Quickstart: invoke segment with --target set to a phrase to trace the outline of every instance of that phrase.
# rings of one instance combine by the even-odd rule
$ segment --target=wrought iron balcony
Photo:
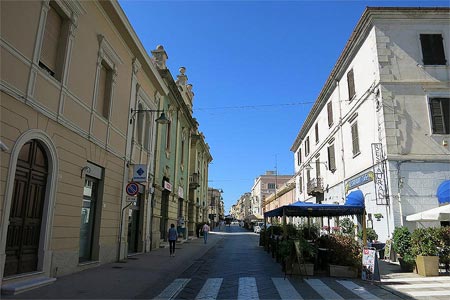
[[[318,194],[322,194],[324,193],[323,182],[323,178],[319,177],[318,178],[314,178],[310,180],[307,184],[307,194],[310,195],[314,196]]]

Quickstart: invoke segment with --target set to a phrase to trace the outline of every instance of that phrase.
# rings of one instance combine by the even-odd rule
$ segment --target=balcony
[[[195,189],[199,187],[200,185],[200,174],[198,173],[193,173],[193,174],[189,176],[189,189]]]
[[[307,194],[313,196],[315,196],[319,194],[323,194],[324,193],[323,182],[323,178],[319,177],[320,178],[315,178],[310,180],[307,184]]]

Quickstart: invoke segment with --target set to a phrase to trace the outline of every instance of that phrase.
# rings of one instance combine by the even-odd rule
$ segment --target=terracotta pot
[[[439,257],[437,256],[426,256],[418,255],[416,258],[416,262],[417,270],[418,274],[424,276],[438,276],[439,274]]]

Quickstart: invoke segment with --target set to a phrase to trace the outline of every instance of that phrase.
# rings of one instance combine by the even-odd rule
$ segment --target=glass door
[[[87,176],[85,180],[81,213],[80,237],[79,252],[79,262],[83,262],[92,260],[92,245],[94,229],[95,219],[95,214],[96,206],[98,181],[95,179]]]

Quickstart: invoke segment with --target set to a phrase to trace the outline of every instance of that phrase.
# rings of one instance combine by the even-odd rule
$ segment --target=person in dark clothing
[[[171,224],[171,226],[168,232],[168,236],[170,252],[170,256],[173,257],[175,256],[175,246],[178,234],[174,224]]]

